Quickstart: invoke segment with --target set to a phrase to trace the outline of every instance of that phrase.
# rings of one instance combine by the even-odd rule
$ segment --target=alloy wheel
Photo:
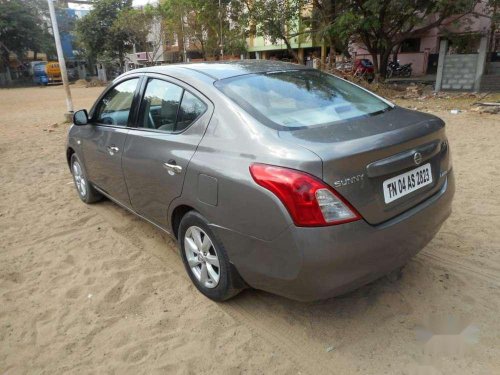
[[[184,238],[184,250],[191,272],[200,283],[202,285],[207,288],[214,288],[218,285],[220,278],[220,264],[217,252],[209,236],[200,228],[196,226],[192,226],[187,229]]]
[[[82,168],[81,167],[78,161],[74,161],[72,166],[73,174],[75,181],[76,186],[79,193],[82,197],[85,197],[87,193],[87,183],[83,174]]]

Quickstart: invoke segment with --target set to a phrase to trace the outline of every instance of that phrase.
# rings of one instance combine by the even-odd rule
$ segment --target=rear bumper
[[[451,212],[451,204],[455,189],[453,171],[449,171],[445,185],[437,193],[417,206],[380,225],[373,226],[368,224],[363,220],[337,226],[313,228],[304,228],[291,226],[271,241],[264,241],[213,225],[214,230],[223,242],[231,260],[243,278],[250,286],[293,299],[304,301],[309,301],[328,298],[347,292],[372,281],[403,265],[432,239]]]

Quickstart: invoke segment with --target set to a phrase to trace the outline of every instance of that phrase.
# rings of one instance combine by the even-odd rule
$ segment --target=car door
[[[185,175],[189,162],[202,138],[210,119],[213,109],[212,103],[204,96],[189,86],[172,78],[153,75],[145,79],[142,85],[143,94],[136,121],[135,127],[131,128],[126,141],[122,162],[123,170],[132,206],[135,211],[161,227],[166,227],[168,207],[172,200],[181,194]]]
[[[90,181],[96,186],[123,205],[130,207],[130,202],[121,166],[121,159],[129,129],[128,125],[130,120],[135,96],[140,78],[136,76],[119,82],[108,90],[100,99],[92,111],[88,134],[83,141],[83,150],[86,170]]]

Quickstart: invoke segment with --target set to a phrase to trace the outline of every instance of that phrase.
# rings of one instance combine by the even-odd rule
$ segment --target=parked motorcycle
[[[387,78],[389,78],[397,76],[401,77],[405,77],[407,78],[411,76],[412,72],[412,63],[404,64],[405,65],[400,65],[398,60],[397,62],[392,61],[388,63],[387,70]]]
[[[374,80],[375,75],[374,72],[374,68],[373,64],[370,60],[366,59],[356,59],[353,66],[353,72],[354,76],[360,77],[366,80],[370,83]]]

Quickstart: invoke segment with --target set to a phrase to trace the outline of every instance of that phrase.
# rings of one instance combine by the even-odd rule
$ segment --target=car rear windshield
[[[263,123],[282,129],[292,129],[331,124],[341,121],[363,116],[378,114],[391,108],[388,104],[377,97],[358,87],[334,76],[315,70],[289,70],[284,71],[256,74],[251,74],[220,80],[215,83],[216,87],[240,106]]]

